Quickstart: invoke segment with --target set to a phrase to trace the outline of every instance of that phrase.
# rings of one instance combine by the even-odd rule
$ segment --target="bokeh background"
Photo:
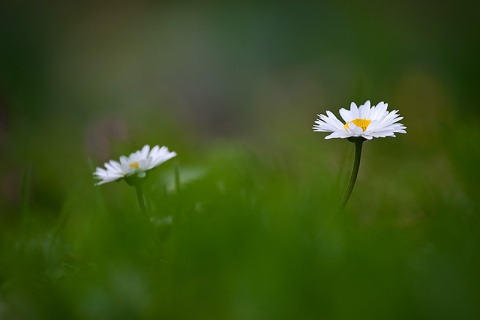
[[[478,91],[480,67],[480,8],[475,1],[334,1],[295,3],[257,2],[232,3],[214,2],[72,2],[8,1],[0,3],[0,319],[128,319],[137,318],[196,319],[472,319],[480,317],[480,226],[478,201],[479,119]],[[311,129],[317,114],[368,101],[389,103],[390,109],[399,109],[409,134],[366,142],[358,182],[345,212],[334,213],[348,181],[354,146],[344,140],[327,141]],[[141,148],[145,144],[167,146],[179,156],[152,172],[144,186],[151,222],[141,215],[133,190],[123,182],[94,187],[91,173],[105,162]]]

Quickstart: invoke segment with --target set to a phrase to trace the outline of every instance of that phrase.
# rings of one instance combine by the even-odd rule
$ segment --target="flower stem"
[[[137,183],[132,184],[130,184],[135,186],[137,196],[139,204],[141,210],[144,215],[146,224],[152,235],[153,240],[158,248],[159,247],[161,246],[158,237],[154,229],[149,216],[146,209],[143,192],[142,183],[137,181]]]
[[[146,207],[145,206],[143,192],[141,183],[137,183],[136,185],[135,183],[135,187],[138,200],[141,211],[146,215],[147,215]]]
[[[353,167],[352,172],[348,186],[341,203],[338,211],[342,211],[345,207],[350,197],[354,187],[358,173],[360,164],[361,156],[362,149],[363,143],[366,140],[363,138],[352,138],[348,140],[355,143],[355,155]]]

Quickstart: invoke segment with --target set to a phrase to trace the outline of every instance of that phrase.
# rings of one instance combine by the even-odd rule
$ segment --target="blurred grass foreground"
[[[303,5],[161,3],[145,1],[116,4],[46,4],[11,1],[0,5],[0,319],[480,319],[480,224],[478,195],[480,134],[478,129],[479,11],[475,2],[445,4],[343,1]],[[349,177],[354,146],[344,140],[328,141],[311,129],[317,114],[368,100],[375,104],[383,100],[403,115],[408,134],[365,142],[357,185],[344,212],[335,213]],[[150,220],[141,213],[134,190],[122,181],[94,187],[94,167],[139,149],[146,144],[167,146],[179,155],[153,170],[143,185]]]

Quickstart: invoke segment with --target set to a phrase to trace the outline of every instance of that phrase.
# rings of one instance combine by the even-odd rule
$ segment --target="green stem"
[[[135,183],[135,187],[138,200],[141,211],[146,215],[147,215],[146,207],[145,206],[143,192],[141,183],[137,183],[136,185]]]
[[[354,187],[357,177],[359,169],[361,157],[362,147],[365,140],[364,138],[353,138],[348,140],[355,143],[355,157],[352,172],[348,186],[341,203],[338,211],[342,211],[345,207],[350,197]]]
[[[175,221],[179,218],[180,214],[180,202],[181,204],[180,197],[180,174],[178,162],[176,166],[175,167],[174,176],[176,195],[176,208],[174,217],[173,219],[175,224],[177,222]]]
[[[154,241],[158,248],[159,246],[160,248],[160,243],[152,224],[150,220],[150,218],[147,212],[144,200],[143,192],[142,183],[141,181],[136,181],[136,183],[132,184],[132,183],[129,185],[134,185],[135,187],[138,200],[140,208],[146,219],[145,222],[147,223],[148,227],[148,228],[152,234],[153,241]]]

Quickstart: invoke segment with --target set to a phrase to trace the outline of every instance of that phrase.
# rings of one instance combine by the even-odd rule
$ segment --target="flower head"
[[[100,185],[109,182],[115,181],[124,178],[134,177],[143,178],[146,176],[146,172],[158,166],[162,163],[176,156],[176,152],[169,152],[168,148],[164,146],[160,147],[155,145],[151,150],[149,145],[145,145],[142,149],[131,154],[127,157],[122,155],[119,162],[112,160],[104,164],[106,169],[97,167],[94,173],[95,178],[101,180],[95,184]]]
[[[381,137],[395,137],[395,133],[406,133],[404,125],[397,122],[404,119],[397,114],[398,110],[387,111],[388,104],[383,102],[371,107],[370,101],[366,101],[363,105],[358,106],[353,102],[351,103],[350,110],[340,109],[340,115],[346,123],[342,123],[330,110],[326,112],[327,116],[318,114],[319,118],[314,123],[313,130],[319,132],[332,132],[324,139],[339,138],[363,137],[368,140]]]

